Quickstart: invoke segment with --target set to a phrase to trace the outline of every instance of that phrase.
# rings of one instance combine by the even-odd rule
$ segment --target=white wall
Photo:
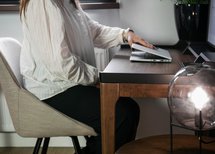
[[[156,0],[121,0],[120,9],[104,10],[88,10],[89,15],[96,20],[103,24],[111,26],[119,26],[123,28],[129,27],[135,30],[135,32],[139,34],[147,40],[155,44],[166,45],[172,45],[178,42],[178,38],[175,26],[174,20],[173,5],[168,0],[164,1]],[[160,99],[156,100],[148,99],[137,99],[140,105],[141,111],[141,117],[140,124],[138,130],[137,138],[147,136],[160,134],[169,133],[169,124],[168,126],[169,118],[168,109],[166,99]],[[22,42],[22,32],[21,25],[18,12],[0,12],[0,37],[13,37]],[[18,136],[14,133],[2,133],[0,136],[0,146],[31,146],[35,144],[35,139],[28,139],[22,138]],[[69,138],[53,138],[51,141],[51,146],[70,146],[71,142]],[[83,145],[85,144],[84,140],[81,140]]]
[[[19,40],[20,41],[21,41],[23,36],[22,35],[21,23],[20,22],[19,15],[18,11],[5,12],[1,11],[0,14],[0,37],[13,37]]]
[[[122,23],[123,27],[131,27],[129,28],[136,30],[134,31],[150,42],[156,45],[173,45],[177,43],[178,41],[178,37],[175,24],[174,15],[174,6],[171,0],[121,0],[120,18]]]
[[[120,10],[92,10],[88,11],[91,16],[96,20],[103,24],[111,26],[119,26],[123,28],[129,28],[133,29],[136,33],[148,41],[156,45],[175,45],[179,41],[175,24],[174,11],[174,5],[171,0],[120,0]],[[109,16],[103,16],[104,14],[107,15]]]

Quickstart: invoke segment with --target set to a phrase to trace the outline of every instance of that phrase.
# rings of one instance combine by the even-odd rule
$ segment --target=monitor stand
[[[207,42],[192,42],[186,41],[187,45],[185,49],[183,51],[184,54],[190,54],[194,55],[195,59],[196,58],[194,62],[196,63],[209,62],[215,62],[215,52],[213,48],[209,46]]]
[[[199,53],[201,54],[196,58],[194,62],[196,63],[209,62],[215,62],[215,52],[201,52],[203,53]]]
[[[187,42],[187,46],[186,47],[183,51],[184,54],[188,54],[190,53],[196,57],[197,58],[201,52],[209,52],[209,50],[208,46],[206,42]]]

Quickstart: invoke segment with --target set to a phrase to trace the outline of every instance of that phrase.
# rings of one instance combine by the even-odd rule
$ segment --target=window
[[[18,11],[19,9],[19,0],[0,0],[0,11]]]
[[[118,0],[80,0],[81,4],[82,3],[81,5],[83,9],[112,9],[119,8],[119,3],[115,2]],[[0,0],[0,11],[6,11],[4,10],[9,11],[7,10],[14,11],[18,11],[19,7],[18,8],[19,4],[19,0]]]
[[[19,0],[0,0],[0,4],[19,4]]]
[[[81,4],[82,3],[81,5],[83,9],[112,9],[119,8],[119,3],[116,2],[116,0],[80,0]]]
[[[82,8],[85,9],[110,9],[119,8],[119,3],[116,2],[116,0],[80,0],[80,1],[82,4]]]
[[[80,0],[80,1],[82,4],[82,8],[85,9],[112,9],[119,8],[119,3],[116,2],[116,0]]]
[[[103,2],[116,2],[116,0],[80,0],[80,2],[86,3],[90,3]]]
[[[104,2],[112,2],[112,3],[117,1],[115,0],[80,0],[80,2],[87,3],[91,3]],[[0,0],[0,4],[18,4],[19,2],[19,0]]]

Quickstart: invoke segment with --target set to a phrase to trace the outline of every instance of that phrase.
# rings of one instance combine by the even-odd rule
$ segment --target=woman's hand
[[[132,43],[137,43],[149,48],[156,48],[154,46],[146,41],[142,38],[137,35],[132,31],[128,31],[127,38],[128,43],[131,47]]]

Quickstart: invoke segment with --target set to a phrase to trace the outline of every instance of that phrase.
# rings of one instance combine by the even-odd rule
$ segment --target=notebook
[[[151,49],[138,44],[133,43],[131,46],[132,51],[130,57],[130,61],[147,62],[171,62],[172,60],[171,55],[170,57],[169,51],[161,48]]]

